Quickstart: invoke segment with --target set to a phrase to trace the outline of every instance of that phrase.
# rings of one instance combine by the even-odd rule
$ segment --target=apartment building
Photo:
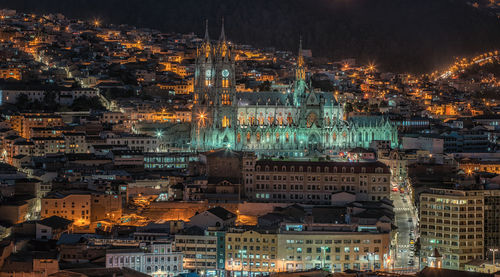
[[[381,162],[347,162],[292,160],[281,160],[263,159],[255,161],[244,159],[243,163],[243,174],[245,182],[245,193],[247,198],[253,201],[264,202],[278,202],[320,204],[331,204],[332,194],[340,192],[350,192],[356,194],[356,200],[364,200],[375,201],[390,197],[390,182],[391,174],[389,168]]]
[[[217,236],[205,235],[205,232],[201,229],[197,227],[191,227],[178,234],[175,235],[175,243],[176,251],[184,253],[183,268],[190,271],[199,273],[203,272],[203,276],[218,276],[218,269],[217,253],[218,249]],[[192,230],[196,228],[196,232]]]
[[[76,193],[67,194],[56,192],[49,194],[42,199],[41,212],[41,218],[47,218],[55,215],[66,219],[73,220],[75,225],[79,225],[82,226],[90,224],[91,216],[91,193]]]
[[[389,232],[360,232],[355,229],[346,229],[339,226],[333,226],[329,227],[318,224],[315,226],[309,226],[297,224],[284,226],[285,228],[278,236],[278,260],[282,261],[283,270],[290,271],[299,271],[323,268],[333,272],[342,272],[346,270],[378,270],[387,268],[390,264],[390,248],[391,236]]]
[[[289,272],[316,269],[324,269],[334,272],[342,272],[346,270],[377,270],[388,268],[391,264],[390,250],[391,234],[385,231],[365,231],[353,225],[320,224],[284,223],[277,229],[240,230],[236,229],[231,230],[226,233],[226,270],[237,276],[246,276],[249,272],[253,274],[264,274],[276,272]]]
[[[276,230],[258,230],[232,229],[226,233],[225,240],[226,248],[225,252],[226,270],[232,272],[233,276],[251,276],[251,275],[276,272],[280,271],[280,263],[278,259],[278,235]]]
[[[433,189],[420,195],[420,218],[421,262],[423,266],[428,265],[428,258],[436,248],[442,256],[442,267],[448,269],[463,269],[465,264],[473,260],[484,258],[485,250],[485,191],[479,190],[436,189]]]

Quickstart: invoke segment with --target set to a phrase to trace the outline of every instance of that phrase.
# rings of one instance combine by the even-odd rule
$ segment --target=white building
[[[112,249],[107,250],[106,257],[106,268],[125,267],[133,269],[142,273],[148,274],[154,277],[171,277],[183,273],[183,254],[180,252],[175,252],[172,243],[160,243],[156,244],[151,244],[144,248]]]
[[[117,134],[110,132],[105,132],[100,135],[106,139],[106,143],[110,145],[119,145],[128,146],[132,150],[140,150],[144,152],[157,152],[159,144],[158,143],[158,138],[146,135],[130,134]]]

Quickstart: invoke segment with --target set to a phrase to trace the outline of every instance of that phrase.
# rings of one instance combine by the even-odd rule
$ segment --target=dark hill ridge
[[[303,36],[305,48],[311,48],[314,56],[319,56],[337,59],[351,57],[355,57],[361,62],[373,61],[383,70],[406,72],[429,72],[450,63],[455,56],[469,56],[489,50],[500,48],[500,20],[466,4],[466,0],[251,0],[44,0],[0,0],[0,7],[40,13],[47,12],[59,12],[71,17],[86,19],[100,18],[107,23],[125,23],[141,27],[150,27],[169,32],[189,33],[193,31],[202,34],[204,19],[209,19],[212,37],[218,36],[221,16],[225,18],[227,35],[232,40],[261,47],[273,46],[279,49],[297,50],[299,35]]]

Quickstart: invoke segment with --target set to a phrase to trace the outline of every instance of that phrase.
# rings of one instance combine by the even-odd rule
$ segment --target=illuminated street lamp
[[[157,138],[162,138],[163,136],[163,131],[161,130],[157,130],[155,135],[156,135]]]
[[[490,248],[489,251],[492,252],[492,260],[494,266],[495,264],[495,253],[499,251],[499,249],[497,248]]]

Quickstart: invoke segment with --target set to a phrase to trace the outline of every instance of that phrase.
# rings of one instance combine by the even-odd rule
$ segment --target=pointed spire
[[[300,34],[299,43],[299,55],[301,55],[302,51],[302,37]]]
[[[225,36],[224,23],[224,17],[222,17],[222,24],[220,37],[219,39],[221,42],[226,40]]]
[[[205,25],[206,25],[204,38],[205,42],[209,42],[210,39],[209,38],[208,23],[208,19],[206,19]]]
[[[304,61],[302,53],[302,36],[300,36],[299,45],[298,59],[297,62],[298,66],[301,67],[304,65]]]

